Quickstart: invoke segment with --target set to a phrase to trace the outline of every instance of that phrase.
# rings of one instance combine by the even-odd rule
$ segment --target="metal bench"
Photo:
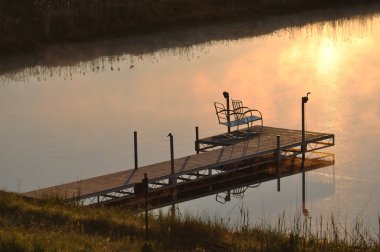
[[[235,119],[235,121],[241,121],[239,120],[247,121],[249,125],[248,124],[247,130],[251,133],[261,133],[263,125],[263,119],[262,114],[259,110],[255,109],[251,109],[248,107],[244,106],[242,101],[240,100],[233,100],[232,98],[232,103]],[[255,122],[259,122],[261,126],[257,129],[253,129],[253,124]]]
[[[237,128],[238,132],[241,125],[247,125],[247,131],[244,133],[260,133],[263,125],[261,113],[257,110],[252,110],[246,107],[242,107],[242,102],[237,100],[233,100],[236,104],[233,103],[234,110],[227,110],[223,104],[218,102],[214,102],[215,109],[219,124],[227,126],[228,128],[235,127]],[[254,121],[261,121],[260,131],[256,132],[252,130],[252,126]],[[260,116],[253,114],[258,112]]]

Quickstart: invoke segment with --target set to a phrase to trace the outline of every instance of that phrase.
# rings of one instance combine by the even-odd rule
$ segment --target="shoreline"
[[[24,52],[17,52],[13,54],[5,55],[0,56],[0,75],[7,79],[17,78],[18,73],[22,74],[23,69],[29,69],[37,65],[47,69],[51,69],[55,67],[70,67],[77,66],[78,62],[91,62],[106,56],[112,61],[117,62],[120,55],[132,55],[139,56],[158,52],[162,50],[168,51],[178,48],[191,48],[219,41],[230,41],[259,36],[269,34],[282,29],[295,29],[309,24],[313,24],[323,22],[342,22],[359,18],[370,18],[380,12],[380,3],[371,3],[354,7],[350,6],[342,7],[338,9],[324,9],[304,11],[299,13],[284,15],[275,15],[263,17],[259,20],[253,20],[253,18],[241,17],[228,20],[216,20],[195,24],[179,25],[168,28],[164,30],[154,31],[122,37],[106,38],[100,38],[87,42],[80,41],[76,42],[58,42],[55,44],[47,44],[40,47],[34,51]]]
[[[51,0],[48,5],[45,1],[16,0],[0,4],[0,56],[12,56],[25,53],[42,51],[48,47],[65,43],[89,43],[101,40],[127,38],[133,36],[150,34],[156,32],[185,29],[215,23],[227,23],[242,19],[253,21],[259,21],[268,17],[290,15],[311,11],[331,10],[339,12],[341,9],[364,6],[378,2],[373,0],[350,0],[346,1],[340,0],[331,1],[319,0],[311,0],[304,2],[297,0],[286,0],[279,2],[268,0],[256,0],[252,1],[242,0],[208,0],[200,2],[196,0],[145,0],[137,3],[132,0],[126,0],[121,3],[116,0],[111,0],[107,2],[88,0],[73,1]]]
[[[25,200],[20,194],[0,191],[0,251],[248,251],[380,251],[379,232],[372,230],[359,219],[349,226],[339,222],[333,214],[329,217],[304,215],[296,213],[294,217],[287,218],[284,213],[279,213],[276,224],[270,225],[264,219],[256,224],[251,224],[249,220],[249,212],[241,206],[240,213],[240,220],[230,226],[228,221],[217,217],[202,215],[195,216],[175,210],[170,212],[148,213],[149,226],[147,230],[149,235],[145,236],[145,217],[141,212],[115,207],[84,207],[77,204],[70,204],[57,197],[47,198],[40,200]],[[380,228],[380,217],[375,226]]]

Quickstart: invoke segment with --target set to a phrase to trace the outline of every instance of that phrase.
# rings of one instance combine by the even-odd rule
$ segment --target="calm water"
[[[341,222],[350,225],[360,218],[376,231],[380,204],[380,130],[380,78],[378,72],[380,68],[380,15],[374,14],[326,22],[302,23],[292,28],[280,28],[276,19],[264,24],[239,23],[224,27],[212,26],[164,35],[157,34],[137,40],[103,42],[92,47],[67,55],[55,55],[54,50],[43,56],[43,63],[36,61],[34,56],[21,56],[18,62],[30,62],[21,71],[11,63],[13,59],[3,59],[0,93],[0,187],[12,191],[26,191],[133,168],[133,131],[137,129],[139,136],[140,165],[149,164],[169,159],[169,131],[174,135],[176,157],[194,154],[194,126],[199,126],[201,137],[226,131],[217,122],[213,107],[213,101],[223,101],[222,91],[227,90],[233,98],[242,99],[246,105],[262,110],[265,125],[301,129],[301,95],[312,92],[307,107],[307,130],[334,133],[336,137],[336,146],[327,150],[335,153],[335,166],[307,173],[306,204],[312,217],[336,215]],[[301,207],[301,176],[293,176],[282,180],[282,192],[277,192],[275,182],[263,183],[257,188],[247,190],[243,199],[234,198],[226,204],[215,203],[215,195],[177,205],[181,211],[220,217],[237,221],[241,207],[248,211],[251,222],[276,220],[278,213],[285,212],[286,216],[294,216]],[[266,35],[253,36],[266,30],[274,31]],[[185,47],[187,37],[191,37],[195,40]],[[217,34],[227,28],[225,38]],[[89,52],[96,57],[90,60]]]

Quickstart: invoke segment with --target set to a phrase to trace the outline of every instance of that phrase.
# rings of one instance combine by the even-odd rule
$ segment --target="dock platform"
[[[305,153],[313,153],[314,157],[310,160],[318,160],[320,165],[331,165],[331,161],[324,163],[331,155],[316,152],[318,150],[335,145],[335,135],[328,133],[306,132],[305,142],[302,143],[302,130],[294,130],[264,126],[261,133],[250,137],[229,139],[222,135],[195,140],[196,150],[202,153],[174,159],[174,170],[172,174],[171,160],[163,162],[96,177],[32,191],[22,194],[28,198],[41,198],[49,196],[56,196],[68,200],[76,201],[86,205],[99,204],[112,204],[116,202],[132,200],[141,196],[141,185],[146,173],[148,178],[148,194],[158,194],[163,191],[169,189],[181,188],[196,184],[209,183],[210,179],[217,178],[222,175],[226,176],[232,172],[243,171],[253,168],[257,170],[264,169],[265,164],[272,166],[277,162],[288,162],[299,158],[302,144],[306,145]],[[290,174],[281,168],[277,173]],[[277,136],[280,136],[280,144],[277,143]]]

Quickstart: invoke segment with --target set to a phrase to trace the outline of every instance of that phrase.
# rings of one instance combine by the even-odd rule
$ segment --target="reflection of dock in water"
[[[157,207],[188,200],[211,194],[225,191],[229,189],[236,189],[255,184],[280,178],[301,172],[301,158],[298,157],[301,151],[302,139],[302,132],[298,130],[293,130],[269,127],[264,127],[261,134],[248,138],[223,139],[223,135],[202,139],[196,139],[196,150],[202,150],[214,148],[212,151],[175,159],[172,166],[171,160],[164,162],[115,173],[33,191],[25,193],[24,196],[32,198],[41,198],[47,195],[55,195],[68,200],[75,200],[87,204],[123,204],[133,207],[144,204],[144,187],[142,181],[147,173],[148,200],[151,205]],[[305,144],[307,144],[306,152],[310,155],[305,161],[305,171],[326,167],[334,163],[333,155],[315,152],[317,150],[334,145],[334,134],[306,132]]]
[[[149,203],[154,208],[158,208],[191,200],[211,195],[216,194],[216,201],[223,203],[230,200],[230,197],[243,198],[246,189],[258,187],[262,183],[301,173],[301,158],[283,158],[281,164],[281,174],[278,178],[275,165],[269,163],[257,166],[248,164],[240,169],[236,170],[233,168],[226,170],[222,173],[210,177],[206,177],[172,188],[162,188],[162,190],[153,191],[149,193]],[[329,154],[319,158],[305,159],[305,172],[333,165],[334,163],[334,155]],[[144,206],[144,198],[137,198],[122,202],[123,205],[132,207],[139,206]],[[273,160],[273,157],[268,156],[263,159]]]

